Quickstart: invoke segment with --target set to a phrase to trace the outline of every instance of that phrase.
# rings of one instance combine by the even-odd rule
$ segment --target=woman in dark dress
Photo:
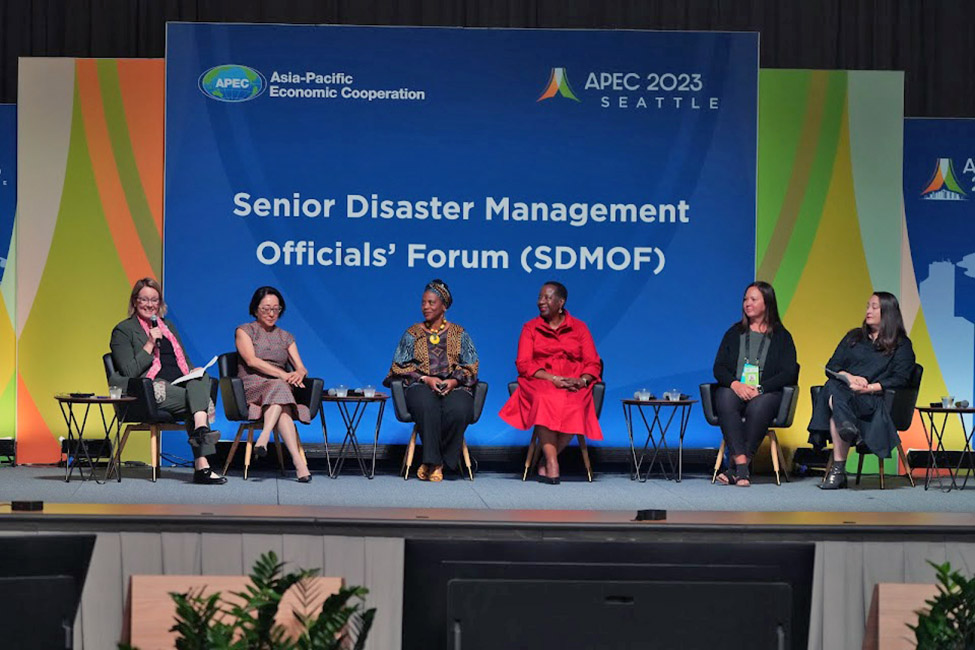
[[[477,382],[479,360],[474,344],[465,329],[453,322],[448,323],[444,315],[452,304],[452,296],[447,284],[436,278],[425,286],[421,300],[422,321],[411,326],[404,332],[396,349],[389,373],[383,383],[388,387],[395,378],[404,382],[407,407],[417,426],[422,443],[422,463],[416,474],[420,480],[438,482],[442,480],[444,465],[454,470],[458,466],[465,431],[473,416],[473,387]]]
[[[884,390],[906,387],[915,365],[915,357],[911,342],[905,330],[899,304],[895,296],[887,292],[876,292],[870,298],[862,326],[846,333],[826,366],[828,379],[814,404],[809,428],[809,441],[815,448],[823,448],[830,440],[833,445],[833,464],[822,485],[821,489],[841,489],[847,486],[845,465],[851,444],[863,442],[870,452],[886,458],[899,442],[897,431],[884,404]]]
[[[275,287],[265,286],[257,289],[250,300],[249,312],[255,320],[238,327],[235,332],[235,344],[241,362],[238,366],[238,376],[242,379],[248,407],[248,417],[253,420],[263,420],[263,428],[253,448],[258,457],[266,455],[269,438],[275,429],[280,434],[294,462],[298,482],[309,483],[312,478],[306,462],[300,451],[295,421],[310,424],[310,412],[306,405],[296,403],[292,388],[303,387],[307,372],[300,357],[294,336],[278,326],[278,319],[284,315],[286,306],[282,295]],[[286,370],[289,362],[294,370]]]
[[[742,305],[742,318],[725,333],[714,361],[714,375],[719,385],[714,394],[714,406],[728,452],[728,467],[716,477],[721,483],[746,487],[750,485],[749,465],[780,406],[783,388],[797,383],[799,370],[796,349],[791,335],[780,320],[774,288],[766,282],[758,281],[747,286]]]

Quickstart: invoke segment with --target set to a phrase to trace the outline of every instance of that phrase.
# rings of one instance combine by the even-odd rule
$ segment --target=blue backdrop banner
[[[16,104],[1,104],[0,109],[0,280],[3,276],[8,262],[8,256],[11,249],[13,228],[16,208],[16,137],[17,133],[16,116]],[[8,308],[13,309],[12,304]]]
[[[293,333],[311,375],[325,378],[326,386],[381,384],[402,331],[420,319],[420,297],[426,281],[442,277],[456,297],[447,317],[468,329],[480,355],[481,378],[491,384],[484,416],[467,434],[472,445],[526,445],[528,434],[510,429],[497,416],[515,372],[514,360],[521,324],[537,315],[536,298],[543,282],[556,279],[569,287],[568,311],[588,324],[605,364],[607,399],[602,418],[606,446],[625,446],[629,440],[618,401],[644,387],[659,395],[674,387],[697,398],[697,384],[710,379],[715,350],[754,274],[755,240],[758,35],[747,33],[172,24],[167,31],[165,273],[166,299],[194,362],[234,348],[234,327],[249,320],[248,299],[257,286],[274,285],[284,294],[288,310],[279,325]],[[706,426],[696,407],[685,444],[716,447],[720,434]],[[410,431],[387,410],[381,442],[404,443]]]
[[[948,391],[959,400],[970,400],[973,394],[975,359],[975,119],[906,119],[904,136],[904,197],[907,226],[912,258],[925,318],[936,357]]]

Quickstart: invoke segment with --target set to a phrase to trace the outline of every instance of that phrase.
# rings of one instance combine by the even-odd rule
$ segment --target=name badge
[[[745,363],[743,367],[742,374],[740,380],[743,384],[755,387],[759,386],[759,368],[756,364]]]

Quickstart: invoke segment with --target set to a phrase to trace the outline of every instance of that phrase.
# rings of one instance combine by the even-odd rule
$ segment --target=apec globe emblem
[[[263,93],[267,87],[266,79],[259,71],[246,66],[234,64],[227,64],[214,67],[203,73],[199,79],[199,88],[202,93],[215,100],[227,102],[239,102],[248,101],[257,97]]]

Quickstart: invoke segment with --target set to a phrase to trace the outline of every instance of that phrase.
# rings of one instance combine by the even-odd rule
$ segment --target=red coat
[[[566,311],[564,322],[554,331],[539,316],[523,325],[519,341],[516,365],[518,372],[518,388],[500,411],[499,416],[511,426],[520,429],[529,429],[539,424],[554,431],[569,434],[582,434],[592,440],[601,440],[603,436],[595,412],[592,396],[592,384],[575,392],[555,387],[551,381],[532,377],[540,369],[556,375],[575,378],[588,374],[599,380],[601,372],[601,363],[591,335],[585,323],[570,316]]]

